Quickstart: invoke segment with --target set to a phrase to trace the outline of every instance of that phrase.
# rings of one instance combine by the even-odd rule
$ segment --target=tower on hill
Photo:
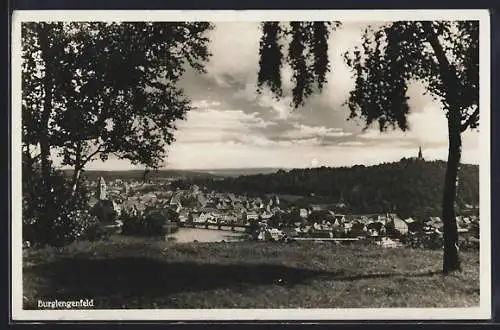
[[[417,159],[420,160],[424,160],[422,152],[422,149],[420,145],[419,147],[418,155]]]

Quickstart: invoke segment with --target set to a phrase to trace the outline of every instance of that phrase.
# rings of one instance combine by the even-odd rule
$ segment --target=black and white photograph
[[[479,10],[359,11],[18,11],[13,14],[12,55],[12,315],[19,320],[250,320],[487,319],[491,314],[490,263],[490,29],[488,12]]]

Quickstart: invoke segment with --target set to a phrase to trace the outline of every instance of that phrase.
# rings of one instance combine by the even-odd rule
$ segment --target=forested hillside
[[[308,202],[329,203],[335,203],[342,202],[346,204],[346,210],[353,213],[396,212],[404,216],[435,215],[441,215],[441,204],[446,163],[442,161],[435,161],[429,162],[412,159],[403,159],[399,162],[388,163],[367,167],[360,165],[352,167],[330,168],[325,167],[309,169],[296,169],[288,171],[281,170],[276,173],[244,176],[234,178],[216,179],[195,179],[179,181],[177,185],[183,185],[195,183],[219,191],[224,191],[245,194],[265,194],[274,193],[307,196]],[[462,165],[459,176],[459,188],[457,202],[458,208],[462,210],[479,203],[479,169],[477,165]]]

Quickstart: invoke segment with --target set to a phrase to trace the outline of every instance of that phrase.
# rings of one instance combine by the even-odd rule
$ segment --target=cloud
[[[263,108],[269,108],[275,111],[276,118],[283,120],[291,117],[300,116],[300,111],[294,111],[290,106],[292,99],[290,95],[293,87],[292,76],[292,71],[289,65],[285,62],[282,68],[282,84],[284,91],[284,95],[281,100],[276,100],[270,91],[265,89],[262,95],[257,95],[256,90],[257,75],[259,68],[259,46],[261,31],[258,22],[241,22],[235,23],[221,22],[217,24],[210,37],[211,41],[209,48],[213,55],[207,66],[207,74],[219,87],[231,88],[235,86],[244,86],[241,90],[237,91],[235,96],[244,98]],[[336,110],[343,109],[342,105],[347,99],[350,91],[355,86],[351,71],[344,61],[343,54],[348,50],[361,43],[361,35],[366,24],[358,23],[345,23],[342,28],[330,34],[328,54],[332,70],[328,75],[328,83],[321,94],[315,95],[306,101],[306,107],[316,99],[325,107]]]
[[[304,108],[295,110],[290,106],[291,100],[290,94],[292,73],[289,65],[285,64],[282,69],[283,86],[285,90],[284,97],[279,100],[275,99],[269,90],[264,89],[262,95],[256,94],[256,85],[259,56],[258,52],[261,33],[259,22],[219,22],[211,33],[210,38],[210,50],[213,55],[207,66],[207,76],[215,85],[222,86],[228,91],[224,100],[231,98],[237,99],[237,108],[246,109],[245,103],[261,108],[263,113],[270,108],[274,120],[302,119],[308,124],[329,126],[329,122],[336,126],[342,126],[348,133],[357,129],[355,121],[345,122],[348,110],[344,104],[354,86],[354,81],[351,70],[346,64],[343,56],[345,52],[361,45],[361,37],[366,26],[370,24],[377,26],[381,22],[344,22],[343,26],[330,34],[328,54],[331,66],[331,71],[328,75],[328,82],[321,94],[316,94],[307,100]],[[394,134],[389,132],[387,137],[380,139],[390,140],[401,137],[415,140],[414,143],[431,144],[442,144],[444,140],[442,127],[443,113],[438,111],[432,115],[428,113],[422,115],[418,113],[427,112],[428,108],[437,105],[430,96],[422,96],[424,89],[422,84],[413,82],[409,86],[408,93],[411,112],[408,119],[412,125],[412,132],[406,135],[395,132]],[[374,131],[363,137],[376,139]],[[432,125],[436,130],[430,133]]]
[[[187,145],[176,145],[170,154],[169,167],[176,168],[232,168],[249,167],[268,167],[299,168],[315,166],[351,166],[355,164],[373,165],[382,162],[391,162],[398,161],[402,158],[416,156],[416,150],[405,148],[396,148],[389,146],[368,147],[364,146],[352,146],[348,148],[340,146],[322,146],[310,141],[299,143],[288,141],[271,142],[263,140],[259,142],[251,141],[229,141],[210,144],[198,143]],[[446,160],[447,154],[447,148],[429,148],[424,150],[424,157],[428,160]],[[477,148],[470,150],[465,150],[462,158],[465,163],[478,163],[479,155]]]
[[[322,143],[322,139],[318,137],[312,137],[308,138],[301,138],[295,139],[281,140],[277,141],[277,145],[283,147],[305,146],[320,146]]]
[[[398,129],[381,132],[377,129],[373,127],[358,135],[360,139],[375,141],[379,143],[388,143],[396,146],[421,145],[426,148],[439,148],[448,146],[448,133],[447,120],[444,111],[436,104],[428,104],[420,111],[412,111],[408,116],[409,129],[404,132]],[[462,140],[464,148],[478,148],[479,134],[477,131],[467,131],[462,134]]]
[[[296,118],[300,116],[299,112],[294,111],[290,104],[292,100],[291,97],[283,97],[278,100],[274,98],[270,91],[266,89],[262,94],[257,97],[258,103],[261,107],[270,108],[275,111],[277,119],[285,120],[292,117]]]
[[[283,135],[283,137],[291,139],[306,139],[316,137],[343,137],[351,135],[351,133],[347,133],[342,130],[344,129],[338,128],[328,128],[324,126],[310,126],[302,124],[294,123],[294,129],[286,132]]]
[[[258,66],[258,55],[260,35],[260,28],[258,22],[223,22],[215,24],[215,29],[211,32],[209,50],[213,55],[206,68],[209,76],[213,77],[215,82],[220,86],[227,87],[231,86],[234,80],[244,82],[251,80],[256,81]]]
[[[258,22],[217,23],[210,37],[210,51],[214,54],[206,68],[207,74],[197,75],[187,71],[181,86],[193,101],[195,109],[187,113],[186,120],[177,122],[176,142],[170,146],[167,160],[170,167],[183,168],[260,167],[308,167],[312,164],[319,166],[350,166],[354,164],[368,165],[386,161],[396,161],[403,157],[415,156],[419,145],[422,145],[425,159],[447,159],[447,130],[446,119],[440,105],[427,96],[422,96],[423,89],[421,84],[411,83],[408,90],[409,102],[411,112],[408,117],[410,130],[404,133],[399,130],[382,133],[374,126],[365,131],[353,121],[346,121],[348,110],[343,104],[354,87],[354,81],[350,70],[343,59],[344,52],[360,45],[362,32],[367,23],[345,23],[343,27],[330,35],[329,56],[332,70],[328,75],[328,83],[321,94],[315,94],[308,100],[303,108],[292,109],[290,96],[292,71],[287,64],[282,69],[284,97],[277,101],[270,91],[265,88],[260,96],[256,92],[260,30]],[[469,131],[463,133],[463,161],[477,163],[479,159],[479,137],[477,132]],[[110,159],[110,167],[119,168],[120,161]]]
[[[221,103],[217,101],[203,100],[196,100],[198,101],[193,101],[192,104],[193,108],[206,108],[217,107],[221,105]]]
[[[257,93],[257,85],[254,83],[246,83],[243,88],[236,91],[233,96],[238,99],[243,99],[254,103],[262,108],[268,108],[274,111],[274,115],[275,119],[282,120],[286,120],[292,118],[296,118],[300,117],[300,112],[296,111],[291,107],[291,103],[292,99],[290,96],[281,97],[279,100],[271,93],[269,89],[265,88],[263,89],[261,94]]]
[[[346,147],[353,146],[363,146],[367,144],[361,141],[347,141],[345,142],[341,142],[336,145],[341,146],[348,146]]]
[[[361,45],[361,37],[365,24],[353,23],[344,23],[340,29],[330,34],[328,56],[331,68],[331,70],[327,77],[328,81],[322,93],[318,97],[321,102],[327,106],[338,110],[343,108],[343,103],[348,99],[350,91],[354,88],[355,84],[353,73],[344,60],[344,54],[349,50],[353,50],[356,45]]]
[[[176,144],[183,143],[206,142],[204,143],[216,142],[239,139],[242,134],[255,135],[259,134],[259,130],[276,124],[273,122],[267,121],[259,117],[259,113],[255,112],[250,114],[246,113],[241,110],[198,109],[187,112],[187,119],[178,123],[178,130],[176,133]]]
[[[221,22],[216,24],[210,36],[211,42],[209,48],[213,55],[207,66],[207,72],[219,86],[229,87],[235,84],[255,84],[259,67],[259,46],[261,31],[259,22],[241,22],[235,23]],[[318,97],[328,106],[338,106],[344,102],[348,96],[348,92],[353,88],[354,84],[351,71],[344,61],[343,54],[361,43],[361,35],[367,23],[344,23],[343,27],[331,33],[329,39],[329,48],[328,55],[332,69],[328,76],[329,83],[325,87],[324,93]],[[285,90],[285,96],[289,95],[292,87],[292,70],[286,62],[282,68],[282,85]],[[252,88],[253,93],[256,88]],[[286,46],[284,51],[286,54]]]
[[[252,137],[247,141],[228,140],[209,143],[201,142],[174,144],[169,152],[169,156],[166,161],[166,168],[197,169],[203,169],[252,167],[257,168],[266,167],[299,168],[315,166],[351,166],[355,164],[373,165],[382,162],[390,162],[397,161],[404,157],[416,156],[416,150],[403,148],[396,148],[384,145],[375,147],[357,146],[346,147],[340,146],[330,146],[312,145],[310,140],[308,144],[291,141],[277,141],[271,142],[264,140],[257,142],[250,140],[258,138]],[[135,168],[127,161],[110,158],[106,163],[96,161],[87,168],[91,169],[111,170]],[[442,148],[430,148],[424,149],[424,157],[428,160],[446,160],[447,154],[447,147]],[[472,163],[477,164],[481,154],[478,149],[464,149],[462,159],[463,163]]]
[[[359,138],[367,140],[384,141],[392,141],[407,137],[408,136],[408,132],[404,132],[396,130],[388,129],[387,131],[383,132],[382,132],[377,129],[372,127],[368,129],[362,133],[358,135],[358,139]]]
[[[242,135],[237,138],[236,137],[237,143],[238,142],[244,145],[250,145],[260,147],[271,147],[276,144],[276,142],[262,135]]]

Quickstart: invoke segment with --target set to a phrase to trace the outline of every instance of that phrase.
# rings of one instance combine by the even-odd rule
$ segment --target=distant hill
[[[144,180],[145,177],[145,170],[132,170],[114,171],[92,170],[88,170],[84,172],[84,176],[89,180],[98,180],[102,176],[106,181],[118,179],[127,180]],[[196,178],[200,179],[215,178],[216,175],[205,172],[192,171],[186,170],[160,170],[156,171],[152,170],[146,174],[146,178],[149,180],[174,179],[189,179]],[[73,171],[71,170],[63,170],[64,174],[71,175]]]
[[[229,168],[227,169],[203,169],[191,170],[169,169],[163,169],[156,171],[151,171],[147,174],[147,178],[153,180],[172,178],[173,179],[185,179],[196,178],[201,179],[227,177],[236,177],[244,175],[267,174],[278,172],[279,168],[237,168],[233,169]],[[135,180],[144,180],[144,170],[119,170],[115,171],[95,170],[87,170],[85,173],[85,177],[90,180],[97,180],[101,176],[106,180],[122,179]],[[62,171],[68,175],[68,176],[72,174],[72,170],[67,169]]]
[[[201,172],[212,174],[217,176],[230,177],[236,177],[244,175],[268,174],[275,173],[281,168],[237,168],[233,169],[219,169],[197,170]]]
[[[274,193],[286,195],[305,196],[294,200],[293,204],[318,203],[329,204],[343,202],[347,207],[346,211],[353,213],[396,212],[403,216],[440,215],[446,162],[440,161],[429,162],[412,159],[403,159],[399,162],[387,163],[371,166],[357,165],[353,167],[330,168],[326,167],[307,169],[279,170],[275,173],[267,174],[246,175],[215,180],[211,178],[189,178],[176,183],[180,185],[199,184],[215,190],[247,194],[270,194]],[[463,210],[479,204],[479,169],[477,165],[461,165],[457,203],[458,209]]]

